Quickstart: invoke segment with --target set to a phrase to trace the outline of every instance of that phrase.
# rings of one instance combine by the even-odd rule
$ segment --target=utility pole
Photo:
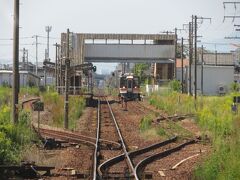
[[[60,60],[59,58],[60,62],[59,67],[60,65],[59,70],[59,83],[58,83],[60,87],[58,92],[61,93],[62,93],[62,88],[63,84],[62,80],[63,82],[62,73],[62,61],[63,63],[62,53],[58,53],[62,55],[60,55]],[[61,46],[60,49],[62,48]]]
[[[19,84],[19,0],[14,0],[14,18],[13,37],[13,77],[12,92],[13,96],[12,101],[12,120],[15,125],[18,121],[18,102]]]
[[[189,89],[188,91],[190,96],[192,96],[192,89],[191,84],[192,86],[192,81],[191,77],[192,75],[191,71],[192,59],[192,28],[193,30],[192,25],[192,24],[193,23],[189,22]]]
[[[183,74],[183,42],[184,40],[182,36],[181,41],[181,71],[182,79],[181,80],[182,84],[181,82],[182,86],[182,94],[184,91],[184,83],[183,80],[184,82],[183,78],[184,80],[183,76],[184,72]]]
[[[206,20],[210,20],[210,24],[211,22],[211,18],[198,17],[195,15],[196,16],[192,16],[192,21],[194,24],[194,44],[195,42],[194,47],[195,62],[194,66],[195,64],[194,68],[195,66],[194,71],[194,80],[195,78],[194,85],[194,97],[196,101],[197,98],[197,65],[198,61],[197,56],[197,37],[198,39],[197,33],[198,25],[197,23],[198,19],[203,20],[201,21]]]
[[[175,60],[174,65],[174,78],[177,79],[177,52],[178,48],[177,50],[178,47],[178,43],[177,45],[178,40],[178,36],[177,32],[180,31],[180,32],[185,29],[181,29],[175,28],[174,31],[176,40],[175,41],[175,58],[174,62]],[[167,33],[168,35],[168,32]]]
[[[22,52],[23,50],[22,62],[23,66],[23,70],[27,70],[28,72],[28,49],[27,51],[24,47],[23,49]]]
[[[35,37],[35,42],[36,40],[35,45],[36,59],[36,66],[35,73],[38,77],[38,43],[39,45],[38,41],[38,37],[40,36],[36,35],[32,37]]]
[[[174,75],[173,76],[175,80],[177,76],[176,74],[176,70],[177,56],[177,38],[178,40],[177,33],[177,28],[175,28],[175,56],[174,69]]]
[[[68,75],[69,67],[70,67],[69,50],[69,35],[70,33],[68,28],[67,31],[66,44],[67,49],[66,49],[65,66],[65,94],[64,111],[64,128],[67,129],[68,129],[68,119],[69,105],[68,88],[69,88]]]
[[[29,71],[28,64],[29,66],[28,61],[28,57],[29,59],[28,54],[28,50],[26,50],[26,55],[27,53],[26,57],[26,61],[27,65],[26,67],[27,73]]]
[[[58,70],[57,72],[58,65],[57,67],[58,63],[58,56],[59,44],[55,43],[55,45],[54,45],[56,49],[55,50],[55,87],[57,90],[57,85],[58,83],[57,84],[58,80]]]
[[[197,97],[197,16],[194,16],[194,28],[195,32],[194,33],[195,41],[194,48],[195,52],[194,53],[195,57],[194,76],[194,97],[196,101]]]
[[[24,66],[25,60],[25,56],[26,58],[25,51],[26,51],[24,47],[22,51],[23,51],[23,53],[22,60]]]

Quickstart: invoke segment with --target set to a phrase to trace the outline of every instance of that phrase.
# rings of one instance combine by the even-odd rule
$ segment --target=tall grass
[[[85,98],[78,96],[80,97],[70,97],[70,105],[69,103],[70,107],[69,116],[70,116],[69,121],[69,128],[71,129],[75,129],[77,125],[77,123],[82,114],[84,109],[86,105],[86,103]]]
[[[240,119],[239,114],[232,113],[231,107],[234,96],[240,94],[230,94],[222,97],[198,97],[198,101],[194,101],[194,98],[190,96],[180,94],[176,92],[166,92],[162,93],[155,93],[150,96],[150,104],[154,105],[156,108],[164,110],[166,113],[170,114],[179,113],[177,114],[194,113],[196,116],[196,121],[202,129],[203,134],[207,134],[211,138],[212,146],[212,152],[206,159],[203,163],[198,165],[196,169],[194,178],[202,180],[223,179],[240,179],[240,135],[239,131],[240,127]]]
[[[37,87],[21,87],[20,90],[20,96],[29,95],[35,96],[39,96],[40,94],[39,88]]]
[[[174,113],[181,114],[189,114],[194,113],[196,112],[194,108],[195,105],[193,99],[192,101],[192,97],[172,91],[165,91],[163,92],[154,93],[150,96],[149,100],[150,104],[154,106],[158,109],[160,109],[170,114],[176,114]]]
[[[64,119],[64,97],[60,95],[56,92],[47,92],[43,94],[43,98],[45,105],[46,106],[47,106],[51,113],[50,117],[47,118],[50,119],[51,119],[52,124],[49,124],[58,127],[63,127]],[[69,99],[69,127],[70,129],[74,129],[76,126],[77,122],[82,114],[83,111],[86,103],[84,98],[79,96],[70,96]]]
[[[29,126],[30,120],[30,113],[25,111],[21,110],[19,114],[19,123],[15,125],[12,124],[10,118],[10,113],[11,111],[8,105],[2,105],[0,111],[0,164],[7,164],[16,163],[20,161],[21,156],[21,152],[31,141],[32,136],[33,138],[32,132]]]
[[[10,103],[11,95],[11,89],[7,87],[0,87],[0,106],[9,104]]]

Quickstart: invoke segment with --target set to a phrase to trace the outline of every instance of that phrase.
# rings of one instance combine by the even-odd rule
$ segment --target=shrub
[[[140,130],[143,131],[148,130],[151,126],[152,121],[153,117],[154,116],[150,114],[146,116],[141,119],[140,126]]]
[[[169,84],[172,90],[178,92],[180,92],[181,88],[181,82],[177,80],[173,80],[169,82],[171,83]]]
[[[240,88],[240,87],[239,83],[235,82],[234,82],[230,84],[230,88],[232,92],[238,92]]]
[[[21,153],[25,146],[31,142],[32,133],[30,127],[29,128],[30,117],[30,113],[25,111],[20,111],[19,116],[19,122],[17,125],[13,125],[10,120],[10,108],[6,106],[4,106],[0,111],[1,116],[0,117],[0,164],[5,164],[16,163],[20,161]]]

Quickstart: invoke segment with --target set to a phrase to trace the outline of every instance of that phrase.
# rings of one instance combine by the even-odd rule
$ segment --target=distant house
[[[39,77],[34,74],[27,71],[21,71],[19,72],[20,76],[20,86],[24,87],[27,86],[39,86],[40,82],[40,77]],[[0,70],[0,85],[3,86],[3,85],[12,87],[13,79],[13,74],[11,70]]]

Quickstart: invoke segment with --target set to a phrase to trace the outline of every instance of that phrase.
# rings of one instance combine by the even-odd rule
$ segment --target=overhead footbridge
[[[176,58],[175,57],[175,46],[176,36],[173,34],[95,34],[71,33],[70,38],[70,48],[71,64],[74,65],[82,64],[86,62],[100,62],[111,63],[115,62],[120,63],[128,62],[133,63],[155,63],[173,63],[172,59]],[[62,51],[63,57],[66,53],[66,33],[62,33],[61,38]]]

